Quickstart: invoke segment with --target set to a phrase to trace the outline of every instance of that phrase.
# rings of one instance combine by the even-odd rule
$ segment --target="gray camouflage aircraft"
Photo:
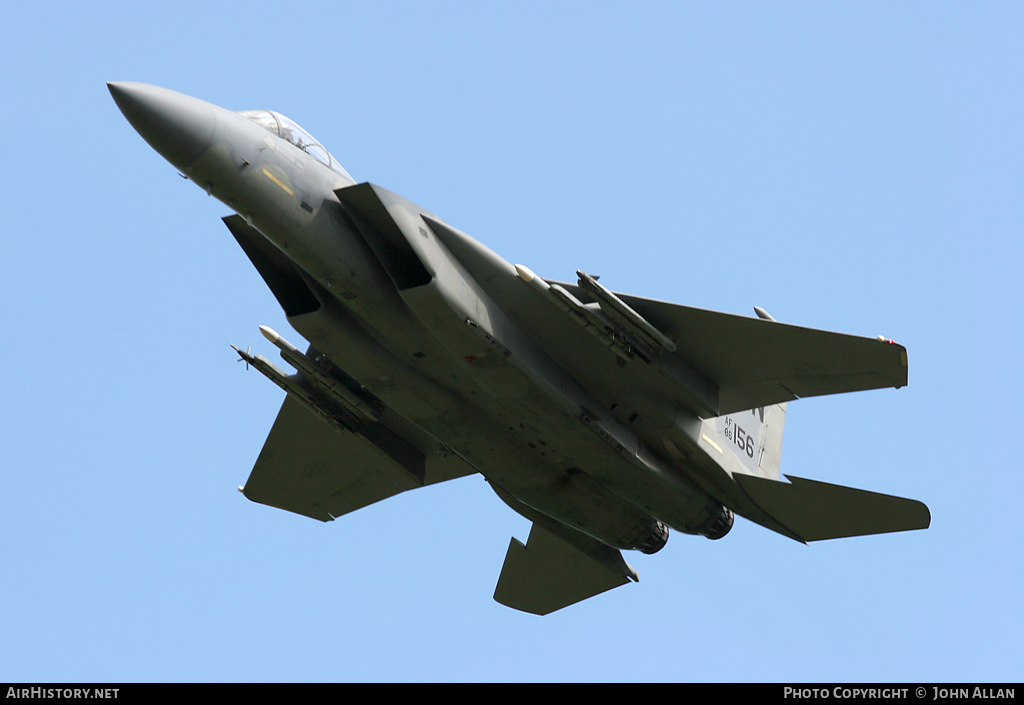
[[[758,307],[755,319],[610,292],[597,278],[577,270],[577,284],[544,280],[522,265],[512,265],[478,242],[412,202],[371,183],[357,183],[310,134],[281,114],[265,110],[233,112],[176,92],[141,83],[113,82],[107,85],[120,110],[146,141],[186,176],[236,212],[223,221],[284,309],[290,324],[312,344],[304,353],[266,326],[259,329],[298,372],[287,375],[265,357],[237,349],[243,359],[285,390],[286,398],[242,493],[251,500],[327,522],[403,491],[479,472],[506,504],[533,523],[526,545],[512,538],[493,598],[508,607],[543,615],[639,578],[620,553],[624,549],[653,553],[665,546],[670,530],[718,539],[730,532],[736,514],[800,542],[927,528],[930,511],[917,501],[779,474],[786,402],[802,397],[906,385],[908,360],[905,348],[884,337],[864,338],[779,323]]]

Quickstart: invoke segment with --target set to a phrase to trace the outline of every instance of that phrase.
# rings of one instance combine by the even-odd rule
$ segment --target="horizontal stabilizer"
[[[513,537],[511,540],[494,595],[496,601],[509,607],[533,614],[544,615],[638,579],[635,572],[623,559],[619,551],[594,541],[594,551],[586,553],[566,542],[534,523],[526,546]]]
[[[918,501],[786,475],[790,483],[782,482],[749,475],[735,474],[733,478],[753,500],[760,507],[773,518],[807,542],[821,540],[929,528],[930,513],[926,505]]]

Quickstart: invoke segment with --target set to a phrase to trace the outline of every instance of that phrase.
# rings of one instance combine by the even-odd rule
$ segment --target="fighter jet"
[[[264,356],[237,349],[243,360],[285,390],[284,402],[242,492],[250,500],[326,522],[407,490],[480,472],[506,505],[533,523],[527,543],[511,539],[494,594],[498,603],[543,615],[639,578],[621,551],[658,552],[673,530],[718,540],[731,531],[735,514],[799,542],[928,528],[931,514],[921,502],[779,474],[787,402],[803,397],[907,385],[907,349],[890,339],[857,337],[781,323],[755,306],[756,318],[720,313],[614,292],[582,270],[573,284],[541,278],[524,265],[512,265],[473,238],[401,196],[370,183],[357,183],[322,145],[292,120],[270,110],[232,111],[170,90],[140,83],[112,82],[107,85],[121,112],[146,141],[185,176],[235,211],[223,221],[283,309],[291,326],[310,343],[304,353],[268,327],[259,328],[295,372],[286,373]]]

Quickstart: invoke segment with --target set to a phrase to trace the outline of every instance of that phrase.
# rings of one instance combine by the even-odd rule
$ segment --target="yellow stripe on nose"
[[[294,195],[294,191],[276,177],[265,168],[263,168],[262,172],[275,183],[279,186],[290,195]]]

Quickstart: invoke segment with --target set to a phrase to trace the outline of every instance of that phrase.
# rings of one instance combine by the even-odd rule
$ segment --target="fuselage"
[[[719,538],[731,525],[730,480],[700,442],[702,421],[659,388],[592,392],[522,326],[506,285],[485,286],[473,278],[440,236],[468,238],[406,200],[378,189],[386,214],[411,235],[407,241],[369,240],[365,234],[375,228],[337,194],[357,184],[322,147],[287,119],[269,111],[234,112],[168,90],[141,84],[117,83],[110,88],[122,111],[153,147],[207,193],[221,200],[279,249],[300,270],[321,305],[315,310],[293,311],[288,320],[307,340],[384,404],[479,470],[508,504],[533,520],[560,522],[614,547],[654,552],[664,545],[669,528]],[[514,267],[473,241],[474,252],[516,282]]]

